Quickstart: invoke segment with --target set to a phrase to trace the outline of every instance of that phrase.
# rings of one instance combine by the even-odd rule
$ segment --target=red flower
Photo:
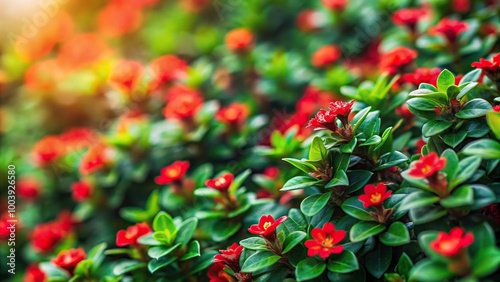
[[[7,240],[10,238],[11,230],[9,227],[10,227],[11,223],[12,222],[8,221],[12,219],[6,211],[0,218],[0,241]]]
[[[220,191],[227,191],[233,180],[234,179],[234,175],[230,173],[225,173],[216,178],[207,180],[205,183],[206,186],[212,188],[216,189]]]
[[[141,78],[143,67],[142,63],[138,61],[132,61],[122,60],[116,64],[114,68],[110,78],[110,82],[118,87],[118,88],[128,92],[132,91],[134,87],[139,81],[140,77]]]
[[[174,163],[161,169],[160,174],[160,176],[155,177],[155,182],[160,185],[164,185],[177,181],[181,180],[189,169],[190,163],[187,161],[175,161]]]
[[[418,23],[422,18],[426,16],[427,12],[425,9],[419,8],[404,8],[395,12],[392,16],[392,20],[396,25],[409,27],[408,28],[413,31]]]
[[[216,254],[213,261],[211,262],[217,263],[221,263],[225,265],[230,267],[234,272],[239,272],[240,270],[239,260],[243,249],[243,246],[238,245],[237,243],[234,243],[226,249],[224,250],[220,250],[220,254]]]
[[[341,52],[340,48],[334,45],[327,45],[318,49],[312,56],[311,61],[312,65],[318,68],[326,67],[330,66],[336,62],[340,57],[341,56]]]
[[[78,128],[72,128],[68,130],[60,135],[60,139],[65,145],[68,151],[73,150],[81,149],[82,148],[86,148],[98,142],[99,138],[96,132],[89,128],[80,127]]]
[[[24,275],[23,282],[43,282],[47,281],[47,275],[40,269],[38,265],[34,264],[30,264],[27,268],[25,273]]]
[[[451,6],[455,12],[460,13],[465,13],[469,11],[470,9],[471,4],[469,0],[453,0]]]
[[[347,0],[321,0],[321,2],[326,8],[331,10],[334,11],[343,11],[347,4]]]
[[[79,202],[83,202],[91,196],[93,188],[92,187],[89,183],[83,181],[80,181],[76,182],[71,185],[72,197],[75,201]]]
[[[331,101],[332,102],[336,100],[340,100],[341,97],[331,92],[322,90],[310,84],[305,90],[303,96],[297,101],[296,106],[297,112],[310,114],[318,110],[322,107],[327,107]]]
[[[387,191],[387,189],[386,185],[382,183],[378,183],[377,186],[373,185],[374,184],[369,184],[364,187],[364,192],[365,194],[358,196],[358,200],[362,202],[364,208],[368,208],[372,206],[377,206],[382,205],[383,201],[384,201],[390,197],[392,193],[392,191]]]
[[[236,279],[230,275],[224,270],[226,266],[224,264],[220,263],[214,263],[208,270],[207,274],[210,282],[236,282]]]
[[[57,60],[60,65],[68,69],[76,69],[88,66],[93,64],[104,58],[111,53],[108,46],[98,35],[90,33],[85,34],[81,34],[75,35],[64,42],[60,48]]]
[[[287,216],[283,216],[275,220],[273,216],[271,215],[262,215],[260,219],[258,224],[254,224],[249,227],[248,230],[249,232],[256,235],[260,235],[264,237],[268,237],[275,233],[277,227],[282,223],[288,218]]]
[[[430,243],[430,247],[437,253],[446,257],[453,257],[457,255],[468,246],[472,244],[474,240],[474,236],[471,232],[465,233],[464,229],[460,227],[455,227],[450,230],[449,235],[445,232],[439,232],[436,239]]]
[[[81,174],[86,175],[97,171],[102,169],[106,167],[111,163],[113,156],[113,152],[111,148],[101,143],[92,146],[86,153],[82,158],[80,162],[79,170]]]
[[[397,108],[395,112],[396,112],[397,116],[398,115],[405,120],[410,120],[414,118],[414,117],[413,113],[409,110],[409,108],[407,104],[403,104],[403,105]]]
[[[349,114],[351,113],[352,107],[355,101],[351,100],[350,102],[336,101],[330,103],[329,106],[330,111],[332,111],[334,115],[336,115],[340,118],[348,118]]]
[[[37,62],[31,65],[28,69],[25,74],[25,84],[29,89],[45,91],[49,91],[55,89],[59,80],[63,75],[60,65],[58,64],[56,60],[51,59]]]
[[[337,128],[336,115],[330,110],[320,109],[313,119],[311,119],[308,124],[307,127],[313,127],[315,131],[316,130],[327,129],[327,130],[336,131],[338,127]]]
[[[138,223],[132,226],[130,226],[125,230],[119,230],[116,237],[116,245],[120,247],[126,246],[128,245],[132,245],[134,246],[138,244],[137,239],[138,241],[138,238],[144,235],[148,234],[152,232],[151,228],[149,227],[147,223],[143,222],[144,223]]]
[[[493,111],[498,112],[500,112],[500,105],[496,105],[493,107]]]
[[[231,31],[226,34],[225,41],[226,45],[228,49],[234,52],[248,52],[253,48],[254,44],[254,36],[251,30],[244,28],[239,28]]]
[[[457,39],[458,35],[466,30],[468,26],[467,23],[458,20],[446,18],[439,21],[439,23],[435,26],[430,28],[429,33],[432,35],[441,35],[445,37],[450,43],[454,43]]]
[[[181,119],[189,119],[193,117],[199,108],[203,103],[203,99],[198,91],[183,85],[176,85],[171,88],[167,94],[167,103],[163,111],[164,118]]]
[[[479,62],[473,62],[471,66],[482,69],[484,73],[485,73],[489,76],[493,76],[498,73],[500,66],[500,53],[496,53],[498,54],[493,55],[491,59],[489,60],[481,58],[480,58]]]
[[[403,80],[408,83],[415,85],[413,86],[418,86],[422,83],[427,83],[436,86],[436,82],[439,75],[441,71],[439,68],[427,68],[421,67],[423,68],[418,68],[412,73],[408,73],[403,75]]]
[[[70,213],[64,211],[61,212],[56,220],[50,222],[39,224],[33,229],[30,235],[31,244],[35,251],[40,252],[48,252],[54,249],[54,248],[63,238],[67,236],[71,229],[73,225],[72,217]]]
[[[416,148],[416,152],[417,154],[421,154],[422,147],[427,144],[422,138],[419,138],[415,143]]]
[[[133,32],[139,28],[141,24],[142,20],[142,14],[140,9],[138,9],[132,5],[110,3],[103,8],[97,15],[97,22],[98,30],[105,35],[112,37],[116,37]]]
[[[39,196],[41,189],[40,181],[35,178],[30,177],[28,176],[24,176],[26,177],[21,177],[17,182],[16,188],[17,190],[17,195],[21,198],[23,198],[29,200],[33,200],[35,199]]]
[[[278,168],[274,166],[270,166],[266,168],[263,173],[266,177],[270,178],[274,178],[278,176],[280,172]]]
[[[247,119],[249,112],[248,106],[245,104],[236,102],[231,104],[225,108],[220,109],[215,116],[216,120],[229,124],[233,125],[237,125],[241,124]]]
[[[62,250],[56,257],[51,260],[51,263],[56,266],[63,268],[71,274],[73,274],[74,269],[76,268],[77,264],[86,258],[86,254],[84,250],[81,248],[76,249]]]
[[[304,10],[300,12],[296,19],[296,24],[299,30],[303,31],[304,32],[310,32],[314,31],[318,29],[322,26],[322,21],[321,16],[319,12],[315,10],[310,9],[308,10]]]
[[[149,72],[151,72],[152,80],[150,88],[153,90],[157,88],[160,84],[164,83],[168,83],[181,78],[185,77],[187,73],[188,65],[185,61],[173,55],[167,55],[159,57],[151,62]]]
[[[446,158],[440,158],[434,151],[429,154],[424,156],[421,156],[419,160],[414,162],[409,170],[408,175],[415,178],[426,178],[431,176],[444,168],[446,164]]]
[[[33,147],[32,152],[35,162],[40,166],[45,166],[50,164],[55,161],[63,155],[65,154],[65,146],[57,136],[46,136],[37,142]]]
[[[326,222],[322,228],[315,228],[311,231],[311,235],[313,239],[305,241],[305,245],[308,249],[307,255],[311,257],[317,255],[324,259],[328,258],[332,254],[338,254],[342,252],[344,248],[343,246],[335,246],[345,238],[346,234],[345,230],[335,230],[334,224],[330,222]]]
[[[397,47],[382,55],[379,64],[379,66],[382,71],[386,71],[390,74],[395,74],[403,70],[407,66],[411,64],[417,56],[417,52],[411,49],[404,47]]]

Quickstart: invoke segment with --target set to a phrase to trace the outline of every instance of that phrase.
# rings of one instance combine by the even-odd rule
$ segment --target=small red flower
[[[432,35],[441,35],[445,37],[450,43],[454,43],[460,33],[465,32],[468,26],[467,23],[458,20],[446,18],[440,21],[436,26],[430,28],[429,33]]]
[[[496,105],[493,107],[493,111],[498,112],[500,112],[500,105]]]
[[[468,246],[472,244],[474,240],[474,236],[471,232],[465,233],[464,229],[460,227],[455,227],[450,230],[449,234],[445,232],[439,232],[436,239],[430,243],[430,247],[437,253],[446,257],[453,257],[457,255]]]
[[[124,3],[118,3],[114,2],[107,5],[98,13],[97,18],[97,26],[99,31],[103,34],[110,37],[117,37],[122,35],[131,33],[135,31],[140,27],[142,20],[142,14],[140,9],[138,9],[132,5],[128,5]]]
[[[267,237],[273,234],[275,234],[276,228],[288,218],[287,216],[283,216],[275,220],[273,216],[271,215],[262,215],[260,219],[258,224],[254,224],[249,227],[248,230],[249,232],[255,235],[260,235],[264,237]]]
[[[55,136],[46,136],[39,141],[35,144],[32,150],[32,154],[36,164],[40,166],[44,166],[48,165],[52,163],[65,154],[65,147],[59,137]]]
[[[93,188],[92,185],[84,181],[77,181],[79,182],[75,182],[71,185],[72,197],[76,202],[83,202],[89,198],[91,196]]]
[[[493,55],[491,59],[486,59],[482,58],[477,62],[473,62],[471,66],[482,69],[483,72],[492,77],[499,72],[500,64],[500,53],[496,53],[498,54]]]
[[[138,61],[134,61],[122,60],[117,63],[114,68],[111,74],[110,80],[111,84],[116,86],[117,88],[130,93],[139,81],[142,75],[143,67],[142,63]]]
[[[224,270],[226,266],[224,264],[220,263],[214,263],[208,270],[207,274],[209,279],[210,279],[209,282],[236,282],[236,279],[229,274]]]
[[[414,117],[413,113],[410,111],[407,104],[403,104],[403,105],[397,108],[396,109],[395,113],[405,120],[412,120]]]
[[[17,194],[20,198],[23,198],[29,200],[35,200],[39,195],[42,188],[40,184],[40,181],[35,178],[27,176],[24,176],[19,179],[16,184]]]
[[[72,128],[66,131],[60,135],[60,139],[65,145],[68,151],[86,148],[98,142],[99,138],[97,133],[93,129],[82,127],[77,128]]]
[[[331,110],[334,115],[336,115],[340,118],[348,118],[349,114],[351,113],[352,107],[355,101],[356,100],[352,100],[348,102],[340,101],[335,101],[330,103],[329,106],[330,112]]]
[[[307,127],[311,127],[315,130],[319,130],[324,129],[334,131],[336,131],[338,127],[337,125],[336,118],[337,116],[330,110],[321,109],[316,113],[315,117],[310,120],[307,126]]]
[[[300,12],[296,19],[296,24],[299,30],[303,31],[304,32],[312,32],[320,28],[322,24],[321,21],[321,16],[319,12],[315,10],[309,9],[308,10],[304,10]]]
[[[246,121],[247,117],[248,117],[249,111],[247,104],[239,103],[236,102],[231,104],[225,108],[220,109],[215,116],[216,120],[232,125],[239,125]]]
[[[423,68],[418,68],[412,73],[408,73],[403,75],[403,80],[408,83],[415,85],[413,86],[418,86],[422,83],[427,83],[436,86],[436,82],[439,75],[441,71],[439,68],[429,68],[421,67]]]
[[[439,157],[434,151],[429,154],[424,156],[421,156],[419,160],[412,163],[408,175],[415,178],[426,178],[431,176],[444,168],[446,164],[446,158]]]
[[[167,104],[163,110],[163,114],[166,118],[179,119],[189,119],[193,117],[203,103],[203,99],[200,93],[196,90],[186,86],[182,85],[176,85],[171,88],[167,94]]]
[[[328,9],[334,11],[340,11],[344,10],[347,4],[347,0],[321,0],[321,3]]]
[[[89,149],[82,158],[79,166],[79,170],[82,175],[87,175],[93,173],[102,169],[108,166],[111,162],[113,157],[113,153],[112,149],[104,144],[100,143],[89,148]]]
[[[415,143],[416,148],[416,152],[417,154],[421,154],[422,147],[427,144],[422,138],[419,138]]]
[[[150,64],[149,68],[146,72],[152,77],[152,81],[150,86],[150,90],[156,89],[159,85],[163,83],[168,83],[177,80],[186,76],[188,68],[188,64],[183,60],[173,55],[167,55],[154,59]]]
[[[327,67],[332,65],[339,59],[341,55],[341,51],[340,48],[334,45],[327,45],[320,48],[312,55],[311,62],[314,67],[320,68]]]
[[[465,13],[469,11],[471,6],[471,4],[469,0],[453,0],[451,4],[451,7],[453,7],[453,10],[458,13]]]
[[[383,201],[384,201],[390,197],[392,193],[392,191],[387,191],[387,189],[386,185],[382,183],[378,183],[377,186],[373,185],[374,184],[369,184],[364,187],[364,192],[365,194],[358,196],[358,200],[362,202],[364,208],[368,208],[372,206],[377,206],[382,205]]]
[[[155,177],[155,182],[160,185],[164,185],[177,181],[181,180],[189,169],[190,163],[187,161],[175,161],[174,163],[161,169],[160,174],[160,176]]]
[[[386,71],[390,74],[395,74],[403,70],[407,66],[413,62],[417,56],[417,52],[411,49],[404,47],[397,47],[382,55],[379,64],[379,66],[382,71]]]
[[[25,273],[24,275],[23,282],[43,282],[47,281],[47,276],[41,269],[38,265],[34,264],[30,264],[27,268]]]
[[[69,234],[73,225],[73,220],[71,214],[65,211],[61,212],[56,220],[40,224],[34,227],[30,235],[31,244],[36,252],[41,252],[45,253],[53,250],[58,243]]]
[[[79,262],[85,259],[86,258],[86,254],[84,250],[81,248],[77,248],[79,249],[74,249],[64,250],[60,252],[57,256],[57,257],[52,259],[51,262],[54,265],[62,268],[69,272],[71,274],[73,274],[74,270]]]
[[[86,67],[98,62],[106,57],[110,54],[110,48],[97,34],[89,33],[85,33],[83,34],[78,34],[71,37],[63,43],[59,50],[59,53],[57,59],[58,63],[68,69],[76,69]]]
[[[216,178],[207,180],[205,183],[206,186],[212,188],[216,189],[220,191],[227,191],[233,180],[234,179],[234,175],[230,173],[225,173],[220,176]]]
[[[266,177],[270,178],[274,178],[278,176],[280,172],[278,168],[274,166],[270,166],[266,168],[263,173]]]
[[[248,52],[253,48],[255,39],[252,31],[246,28],[238,28],[228,32],[225,38],[225,42],[228,49],[234,52]]]
[[[395,12],[392,16],[392,20],[394,24],[401,26],[405,26],[409,28],[410,30],[414,31],[419,21],[423,19],[423,18],[427,16],[427,10],[420,8],[404,8]]]
[[[345,238],[346,234],[345,230],[335,230],[334,224],[330,222],[326,222],[322,228],[315,228],[311,231],[311,235],[313,239],[305,241],[305,245],[308,249],[307,255],[311,257],[317,255],[324,259],[328,258],[332,254],[339,254],[344,250],[344,246],[335,246]]]
[[[132,226],[130,226],[125,230],[119,230],[116,237],[116,245],[120,247],[130,245],[134,246],[138,244],[137,239],[138,241],[138,238],[144,235],[148,234],[152,232],[151,228],[149,227],[147,223],[143,222],[144,223],[138,223]]]
[[[230,267],[234,272],[239,272],[240,270],[239,260],[243,249],[243,246],[238,245],[237,243],[234,243],[226,249],[224,250],[220,250],[220,254],[216,254],[213,261],[211,262],[217,263],[221,263],[225,265]]]

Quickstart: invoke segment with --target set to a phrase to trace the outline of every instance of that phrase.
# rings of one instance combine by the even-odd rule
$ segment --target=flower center
[[[372,194],[370,198],[370,201],[373,203],[379,203],[381,199],[382,195],[381,193],[377,192],[373,194]]]
[[[327,248],[332,248],[334,244],[333,243],[334,238],[328,235],[327,238],[324,239],[322,243],[321,242],[322,247]]]
[[[220,178],[216,180],[215,183],[216,186],[220,186],[225,184],[226,182],[227,181],[223,178]]]
[[[456,248],[459,242],[459,240],[457,239],[450,239],[452,240],[448,240],[440,242],[439,246],[442,251],[449,252]]]
[[[167,171],[167,176],[172,177],[172,178],[175,177],[179,176],[180,172],[179,169],[175,168],[172,168]]]
[[[433,167],[432,169],[432,166],[428,165],[424,165],[421,170],[422,174],[427,174],[432,171]]]
[[[266,230],[273,224],[270,222],[265,222],[263,226],[264,230]]]

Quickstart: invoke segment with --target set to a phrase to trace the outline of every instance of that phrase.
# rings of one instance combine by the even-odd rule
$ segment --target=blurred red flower
[[[77,181],[79,182],[75,182],[71,185],[72,197],[76,202],[82,202],[88,199],[92,194],[93,187],[90,183],[83,181]]]
[[[474,240],[474,236],[471,232],[465,233],[464,229],[460,227],[453,227],[449,233],[443,232],[439,232],[436,239],[430,243],[430,247],[437,253],[446,257],[453,257],[457,255],[468,246],[472,244]]]
[[[234,178],[234,175],[230,173],[224,173],[218,177],[211,179],[207,180],[205,183],[206,186],[220,191],[227,191],[229,188]]]
[[[163,114],[165,118],[180,119],[192,119],[200,107],[203,103],[203,98],[200,93],[196,90],[184,85],[176,85],[171,88],[167,94],[167,104],[163,110]]]
[[[319,12],[315,10],[311,9],[307,9],[309,10],[304,10],[300,12],[296,19],[296,24],[299,30],[303,31],[304,32],[312,32],[320,28],[321,26],[321,17]]]
[[[248,52],[253,48],[255,39],[252,31],[246,28],[239,28],[231,31],[226,34],[225,41],[226,45],[228,49],[234,52]]]
[[[224,108],[222,108],[217,112],[215,117],[218,121],[235,126],[240,125],[245,122],[248,116],[249,112],[248,106],[245,104],[236,102],[231,104]]]
[[[130,245],[134,246],[138,244],[137,240],[142,236],[151,233],[152,231],[148,224],[144,222],[140,223],[138,223],[134,225],[130,226],[125,230],[119,230],[116,237],[116,245],[120,247]]]
[[[106,145],[102,143],[99,143],[89,148],[87,152],[83,156],[80,162],[79,170],[82,175],[87,175],[102,169],[106,167],[111,164],[114,154],[111,148]]]
[[[84,250],[81,248],[76,249],[72,248],[73,249],[65,250],[61,251],[56,257],[51,260],[51,263],[54,265],[62,268],[69,272],[72,275],[78,263],[86,258],[86,254]]]
[[[77,69],[91,65],[107,57],[110,53],[110,49],[106,43],[96,34],[90,33],[81,33],[83,34],[78,34],[71,37],[63,43],[59,50],[57,58],[59,64],[69,70]]]
[[[30,264],[26,269],[26,271],[23,278],[23,282],[46,282],[47,280],[47,276],[37,264]]]
[[[56,60],[51,59],[37,62],[31,65],[27,70],[25,74],[25,84],[28,88],[33,90],[48,91],[53,90],[57,85],[58,80],[63,76],[60,66]]]
[[[278,167],[272,166],[270,166],[266,168],[263,173],[266,177],[270,178],[274,178],[278,176],[280,172]]]
[[[318,68],[320,68],[327,67],[332,65],[339,59],[341,55],[341,51],[340,48],[334,45],[327,45],[318,49],[312,56],[311,61],[312,65]]]
[[[65,148],[64,144],[58,136],[49,135],[44,137],[35,144],[32,150],[32,155],[36,164],[40,166],[44,166],[48,165],[52,163],[65,154]]]
[[[321,3],[328,9],[335,11],[343,11],[346,6],[348,1],[346,0],[321,0]]]
[[[412,73],[408,73],[403,75],[403,79],[404,81],[413,85],[417,87],[422,83],[427,83],[436,86],[436,82],[439,75],[441,71],[439,68],[428,68],[422,67],[420,68],[416,68],[414,72]]]
[[[82,127],[78,127],[76,128],[71,128],[60,135],[60,139],[65,145],[68,151],[72,150],[76,150],[86,148],[98,142],[99,138],[98,134],[94,130],[90,128]]]
[[[100,32],[106,36],[115,37],[130,33],[136,31],[140,26],[142,22],[142,15],[141,10],[134,5],[127,4],[123,3],[118,4],[112,2],[106,6],[98,13],[97,18],[97,27]]]
[[[23,198],[29,200],[33,200],[37,199],[42,189],[40,182],[38,179],[28,176],[23,176],[18,179],[16,184],[17,194],[20,198]]]
[[[496,53],[498,54],[493,55],[491,59],[488,59],[480,58],[478,62],[474,62],[473,61],[472,66],[480,69],[489,76],[493,77],[499,72],[500,64],[500,53]]]
[[[427,12],[425,9],[421,8],[402,8],[404,9],[397,10],[392,16],[392,20],[394,24],[401,26],[405,26],[409,28],[410,30],[414,31],[418,23],[423,17],[427,16]]]
[[[110,79],[111,84],[115,86],[119,89],[126,92],[131,92],[140,80],[142,75],[143,67],[142,63],[138,61],[125,60],[121,60],[115,65],[111,74]]]
[[[384,201],[390,197],[392,193],[392,191],[387,191],[387,189],[386,185],[382,183],[378,183],[377,186],[373,185],[374,184],[369,184],[364,187],[364,194],[360,195],[358,198],[359,201],[363,203],[363,208],[368,208],[372,206],[377,206],[382,205],[383,201]]]
[[[417,52],[409,48],[400,46],[393,49],[383,54],[381,57],[379,64],[380,69],[387,72],[392,75],[402,71],[406,67],[412,63],[417,56]]]
[[[429,34],[434,35],[441,35],[445,37],[450,43],[454,43],[457,39],[458,35],[467,30],[468,24],[465,22],[453,19],[445,18],[439,21],[437,25],[429,29]]]
[[[182,78],[186,76],[188,68],[188,64],[183,60],[173,55],[164,55],[153,60],[150,64],[149,69],[145,71],[152,79],[150,87],[152,91],[157,88],[160,84],[164,83],[168,83]]]
[[[224,250],[219,250],[221,254],[216,254],[213,259],[212,262],[217,263],[221,263],[225,265],[230,267],[233,271],[238,272],[240,271],[240,267],[239,262],[240,256],[243,250],[243,246],[241,246],[237,243],[234,243],[226,249]]]
[[[177,181],[181,180],[189,169],[190,163],[187,161],[176,161],[170,165],[165,167],[160,170],[160,176],[155,177],[155,182],[160,185],[164,185]]]
[[[347,233],[343,230],[335,230],[334,224],[330,222],[326,222],[321,229],[317,227],[311,231],[311,235],[313,239],[305,241],[304,245],[308,248],[307,255],[311,257],[317,255],[324,259],[328,258],[332,254],[339,254],[344,250],[344,246],[338,246],[336,245],[344,239]]]

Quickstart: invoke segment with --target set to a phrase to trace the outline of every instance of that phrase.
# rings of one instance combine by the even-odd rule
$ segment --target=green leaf
[[[373,171],[377,171],[385,169],[395,166],[396,166],[407,161],[408,157],[402,153],[398,151],[394,151],[385,154],[381,156],[377,162],[377,167]]]
[[[332,194],[331,190],[330,192],[325,193],[321,194],[316,194],[309,196],[302,201],[300,205],[300,208],[303,213],[308,216],[313,216],[319,212],[328,202]]]
[[[428,137],[430,137],[438,134],[444,131],[453,125],[453,122],[440,120],[430,120],[424,124],[422,128],[422,132],[423,136]]]
[[[480,69],[475,69],[465,74],[460,81],[459,85],[461,85],[470,82],[477,82],[477,81],[480,77],[482,70]]]
[[[345,191],[346,194],[350,194],[359,190],[363,188],[369,181],[373,174],[372,172],[365,170],[353,170],[347,172],[348,181],[349,185],[347,189]]]
[[[500,158],[500,144],[494,140],[488,139],[481,139],[472,142],[466,145],[463,149],[463,153],[467,155],[475,155],[480,157],[484,159],[496,159]]]
[[[446,144],[452,148],[454,148],[464,141],[467,136],[467,132],[462,130],[461,130],[457,132],[452,132],[444,134],[441,138],[445,144]]]
[[[240,241],[240,245],[247,249],[254,250],[267,250],[266,244],[265,240],[261,237],[251,237]]]
[[[369,113],[370,113],[371,107],[367,107],[359,111],[353,118],[351,122],[351,124],[353,128],[353,134],[355,135],[357,134],[357,130],[359,127],[363,122]]]
[[[345,171],[340,169],[338,169],[333,178],[325,185],[325,188],[330,188],[336,186],[345,186],[349,185],[348,178]]]
[[[480,250],[473,259],[472,264],[472,272],[475,276],[480,277],[486,276],[494,272],[499,268],[500,264],[500,250],[493,246],[488,247],[490,248],[485,248]]]
[[[156,216],[153,221],[153,227],[154,231],[167,231],[171,234],[175,233],[176,231],[176,227],[174,222],[171,216],[167,213],[163,211],[160,211]]]
[[[282,252],[283,254],[289,252],[294,247],[302,241],[307,235],[305,232],[299,231],[294,231],[287,236],[283,244],[283,250]]]
[[[409,215],[411,220],[416,224],[421,224],[433,221],[446,215],[447,211],[441,207],[439,206],[426,206],[422,207],[419,207],[411,209]]]
[[[404,277],[409,277],[409,275],[410,271],[413,266],[413,263],[409,256],[405,253],[403,252],[399,259],[395,270],[401,275],[406,276]]]
[[[471,187],[473,191],[474,195],[474,200],[472,204],[468,206],[464,207],[465,209],[474,210],[482,208],[496,201],[496,196],[492,190],[488,186],[476,184],[472,184],[470,185],[466,185]]]
[[[315,136],[312,141],[311,145],[310,146],[308,158],[311,161],[319,161],[326,160],[327,155],[327,151],[324,144],[322,139],[320,137],[316,136]]]
[[[374,145],[379,144],[382,140],[382,138],[381,137],[377,135],[374,135],[359,145],[360,147]]]
[[[184,246],[190,241],[193,236],[193,235],[196,230],[198,222],[198,220],[195,216],[186,220],[180,224],[177,235],[175,241],[175,243],[181,243],[183,247]]]
[[[196,257],[199,257],[200,255],[200,243],[196,240],[192,240],[187,247],[186,251],[180,260],[183,261]]]
[[[437,202],[441,199],[437,196],[428,192],[424,191],[417,191],[412,193],[411,193],[404,198],[400,206],[399,205],[399,209],[404,210],[410,210],[416,208],[427,206]]]
[[[392,248],[385,246],[381,244],[376,244],[375,248],[365,256],[365,265],[368,272],[377,278],[380,278],[386,272],[389,267],[390,263],[392,259]]]
[[[117,275],[121,275],[132,271],[138,269],[146,267],[146,263],[141,262],[133,260],[123,260],[116,264],[113,268],[113,274]]]
[[[148,251],[148,256],[154,259],[158,259],[169,254],[180,246],[182,245],[179,243],[171,247],[161,246],[157,246],[151,247]]]
[[[368,211],[363,207],[363,203],[359,201],[357,197],[352,197],[347,199],[342,203],[341,207],[344,212],[349,215],[357,219],[365,221],[374,221],[373,217],[370,216]]]
[[[249,273],[258,271],[270,266],[276,263],[281,257],[271,252],[267,251],[261,251],[253,254],[245,260],[240,271]]]
[[[326,267],[326,265],[323,261],[319,261],[315,258],[314,257],[310,257],[303,260],[299,262],[295,271],[295,273],[297,281],[304,281],[313,279],[321,275],[324,271]]]
[[[434,91],[426,89],[418,89],[413,91],[408,95],[411,97],[419,97],[427,99],[431,99],[441,103],[447,103],[448,101],[448,97],[445,93],[441,92]]]
[[[423,98],[412,98],[407,101],[408,106],[417,110],[421,111],[425,111],[434,112],[435,107],[439,107],[444,105],[443,104],[436,101]]]
[[[460,99],[464,96],[471,90],[476,86],[479,84],[476,82],[471,82],[466,85],[460,85],[460,90],[456,97],[458,99]]]
[[[150,273],[153,273],[160,269],[169,265],[175,261],[176,261],[177,258],[175,257],[163,257],[159,259],[154,259],[150,260],[147,266]]]
[[[322,182],[317,179],[313,178],[309,176],[297,176],[288,180],[280,191],[287,191],[291,190],[304,189]]]
[[[445,93],[446,93],[448,87],[452,85],[455,85],[455,79],[454,75],[449,71],[450,70],[444,69],[439,75],[437,79],[437,87],[438,91]]]
[[[341,145],[339,149],[340,149],[341,152],[347,154],[351,154],[356,146],[357,142],[357,138],[354,137],[349,143]]]
[[[485,100],[480,98],[476,98],[471,100],[465,104],[462,108],[455,116],[459,118],[465,119],[469,119],[484,116],[493,109],[490,103]]]
[[[84,277],[88,277],[90,274],[90,269],[92,268],[93,262],[91,259],[87,259],[80,261],[76,266],[74,273],[76,275]]]
[[[332,260],[328,263],[327,267],[329,271],[339,273],[349,273],[355,271],[359,269],[359,266],[358,261],[355,255],[351,251],[345,250],[342,253],[337,255],[333,255]]]
[[[192,266],[190,270],[189,269],[189,274],[194,274],[199,272],[207,268],[214,263],[212,263],[212,262],[214,255],[218,253],[217,251],[205,249],[202,253],[201,256],[194,258],[192,262],[190,262],[191,266]]]
[[[212,233],[211,231],[212,238],[214,241],[219,242],[223,241],[227,239],[233,235],[240,230],[242,223],[238,222],[218,221],[217,220],[212,227]]]
[[[471,177],[476,171],[479,167],[481,163],[481,158],[476,156],[470,156],[472,157],[467,157],[463,159],[459,162],[457,167],[455,167],[459,173],[450,181],[450,187],[453,188],[462,183]],[[448,163],[447,166],[448,168]]]
[[[228,189],[228,192],[231,197],[235,197],[236,191],[243,183],[250,174],[251,174],[251,170],[249,169],[247,169],[235,177]]]
[[[157,231],[153,233],[153,238],[164,245],[169,245],[171,244],[173,239],[174,239],[175,234],[171,234],[168,230],[164,231]]]
[[[303,162],[300,160],[295,159],[291,158],[283,158],[282,160],[287,162],[289,163],[300,170],[306,173],[308,173],[316,171],[316,168],[312,165],[308,163],[304,162]]]
[[[472,204],[474,200],[473,195],[474,194],[472,189],[470,186],[464,185],[465,186],[461,186],[454,190],[452,194],[447,198],[440,201],[440,203],[443,207],[450,208],[455,208],[464,206]]]
[[[445,281],[454,276],[452,272],[448,270],[447,266],[444,262],[436,261],[432,261],[427,259],[421,261],[415,265],[412,269],[410,273],[410,281],[424,281],[422,282],[430,281],[428,282],[435,281]]]
[[[365,240],[372,236],[376,235],[384,231],[387,228],[383,225],[375,222],[370,222],[362,221],[353,225],[350,231],[350,240],[353,242],[357,242]]]
[[[494,134],[499,141],[500,139],[500,112],[492,111],[491,111],[486,114],[487,123]]]
[[[204,187],[200,187],[202,188],[196,188],[198,189],[194,190],[194,195],[200,197],[209,198],[213,198],[220,197],[221,193],[218,190],[210,188]]]
[[[393,223],[392,223],[386,232],[382,233],[379,237],[381,242],[386,245],[389,246],[399,246],[404,245],[410,242],[410,235],[406,226],[401,222],[397,221]]]

